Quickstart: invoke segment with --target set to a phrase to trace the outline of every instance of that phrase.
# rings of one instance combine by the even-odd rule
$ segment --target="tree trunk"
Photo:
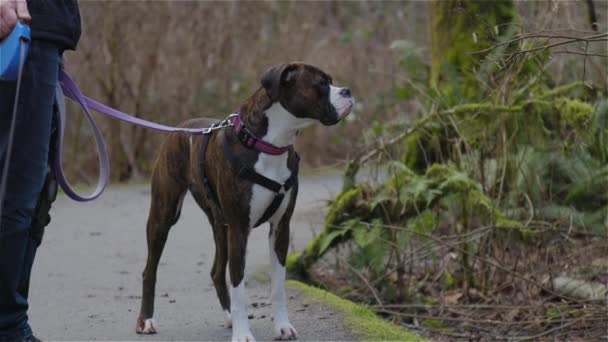
[[[471,52],[477,51],[487,48],[496,42],[499,36],[505,34],[509,25],[515,17],[515,8],[512,0],[497,0],[493,1],[481,0],[433,0],[430,5],[430,42],[431,62],[430,85],[434,88],[443,88],[449,86],[449,81],[458,79],[461,86],[474,90],[474,78],[471,73],[486,54],[471,54]]]

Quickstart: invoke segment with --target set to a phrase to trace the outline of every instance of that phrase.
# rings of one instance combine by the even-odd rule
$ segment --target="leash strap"
[[[95,123],[84,96],[65,72],[61,69],[59,76],[59,84],[56,90],[56,100],[59,117],[57,144],[55,153],[54,170],[55,175],[60,186],[69,197],[80,202],[85,202],[93,200],[100,196],[109,182],[110,169],[107,148],[101,133]],[[75,101],[81,106],[90,125],[93,130],[95,141],[98,149],[99,167],[99,179],[96,189],[89,195],[81,195],[77,193],[67,180],[62,165],[63,138],[65,130],[66,115],[64,95]]]
[[[138,118],[105,105],[83,95],[78,88],[75,83],[63,69],[60,72],[60,82],[65,95],[65,96],[74,101],[79,103],[83,109],[88,108],[84,111],[87,112],[91,109],[110,117],[116,119],[133,124],[148,128],[166,132],[174,132],[192,134],[204,134],[209,132],[208,128],[194,128],[174,127],[160,124]]]
[[[166,132],[184,133],[194,135],[207,134],[214,130],[231,124],[230,119],[237,114],[233,114],[219,124],[204,128],[189,128],[168,126],[141,119],[117,110],[96,101],[82,94],[78,87],[62,67],[59,74],[59,85],[57,89],[56,95],[59,111],[58,109],[60,119],[57,150],[54,165],[54,171],[60,186],[69,197],[77,201],[84,202],[93,200],[100,196],[106,187],[109,181],[110,172],[109,159],[106,144],[90,112],[91,109],[110,117],[119,120],[144,127]],[[98,150],[99,166],[100,173],[97,187],[94,192],[89,195],[81,195],[77,193],[67,180],[63,169],[62,154],[63,137],[65,129],[65,109],[64,96],[78,103],[83,110],[88,121],[93,130]]]

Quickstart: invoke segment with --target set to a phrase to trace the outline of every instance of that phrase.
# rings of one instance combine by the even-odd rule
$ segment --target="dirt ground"
[[[30,321],[36,335],[44,340],[228,340],[232,332],[222,326],[223,316],[209,275],[214,251],[212,233],[205,216],[190,197],[185,201],[181,219],[172,229],[159,267],[155,318],[158,324],[158,334],[145,336],[135,334],[135,324],[139,309],[141,292],[141,273],[144,267],[146,255],[145,226],[150,198],[149,185],[116,187],[108,190],[98,200],[88,203],[75,203],[63,195],[58,198],[52,212],[52,220],[35,260],[30,295]],[[252,333],[259,340],[272,340],[272,328],[268,296],[270,291],[267,284],[268,258],[267,236],[268,227],[263,225],[252,232],[248,247],[247,268]],[[300,177],[300,192],[292,225],[292,249],[301,250],[311,238],[314,230],[320,231],[325,201],[341,187],[341,178],[337,175]],[[339,316],[327,308],[309,302],[294,289],[289,291],[289,308],[291,321],[300,334],[300,340],[351,340],[355,338],[342,326]]]

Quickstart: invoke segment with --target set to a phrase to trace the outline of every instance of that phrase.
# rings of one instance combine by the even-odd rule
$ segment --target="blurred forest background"
[[[336,84],[350,86],[358,102],[353,118],[333,128],[310,127],[297,139],[306,169],[344,169],[343,191],[329,203],[324,227],[305,250],[288,258],[290,275],[367,305],[384,318],[434,340],[594,340],[606,338],[608,281],[608,0],[556,1],[510,1],[447,0],[407,2],[81,2],[84,30],[78,52],[69,54],[67,66],[88,96],[155,122],[175,124],[192,117],[203,116],[221,118],[234,111],[259,85],[259,75],[270,65],[296,60],[318,65],[332,75]],[[163,134],[100,118],[111,155],[113,181],[146,180]],[[90,184],[96,173],[97,158],[89,129],[75,107],[71,106],[64,159],[71,179]],[[356,177],[361,168],[380,177],[362,182]]]
[[[428,37],[426,4],[399,2],[182,2],[158,1],[152,2],[86,1],[81,4],[83,33],[77,52],[68,55],[68,68],[86,94],[109,105],[154,121],[175,124],[192,117],[224,117],[236,110],[258,87],[261,74],[269,66],[290,61],[302,61],[319,66],[332,75],[336,83],[351,87],[359,104],[357,108],[358,119],[348,125],[331,130],[313,126],[299,137],[298,146],[306,165],[316,167],[336,164],[343,160],[354,147],[362,143],[360,132],[374,120],[389,120],[408,112],[408,105],[395,96],[395,90],[405,77],[399,65],[400,53],[390,48],[393,42],[403,39],[412,40],[418,46],[425,46]],[[121,181],[137,179],[148,174],[163,134],[100,118],[111,155],[113,180]],[[92,183],[95,179],[97,159],[89,130],[75,106],[68,130],[68,144],[73,150],[66,150],[64,156],[71,179]]]
[[[147,119],[168,124],[176,124],[188,118],[200,116],[222,118],[236,109],[258,87],[260,74],[270,65],[297,60],[317,65],[331,74],[336,83],[350,86],[357,100],[356,120],[335,129],[311,127],[298,138],[298,147],[308,167],[331,166],[342,163],[351,153],[365,144],[361,132],[378,122],[414,118],[420,107],[412,101],[405,101],[399,88],[417,78],[402,67],[403,47],[421,55],[423,66],[430,62],[429,3],[424,1],[406,2],[192,2],[82,1],[83,34],[76,53],[67,53],[66,64],[85,94],[111,106]],[[99,117],[111,154],[113,180],[127,181],[147,176],[163,134]],[[517,4],[523,33],[554,29],[590,30],[586,1],[534,1]],[[71,106],[67,134],[66,167],[71,180],[92,184],[95,180],[97,158],[90,130],[75,106]],[[583,69],[581,56],[562,54],[553,56],[547,66],[556,85],[582,79]],[[586,78],[599,84],[606,83],[605,59],[590,56],[587,60]],[[596,13],[605,22],[606,1],[596,1]],[[590,44],[590,51],[603,50],[602,44]]]

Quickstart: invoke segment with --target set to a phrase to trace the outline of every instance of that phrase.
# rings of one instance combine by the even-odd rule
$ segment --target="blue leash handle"
[[[17,81],[19,74],[19,67],[21,63],[25,64],[29,48],[29,42],[31,41],[30,28],[28,25],[21,22],[17,22],[10,35],[3,40],[0,44],[0,81]],[[22,62],[21,46],[25,46],[25,52]]]

